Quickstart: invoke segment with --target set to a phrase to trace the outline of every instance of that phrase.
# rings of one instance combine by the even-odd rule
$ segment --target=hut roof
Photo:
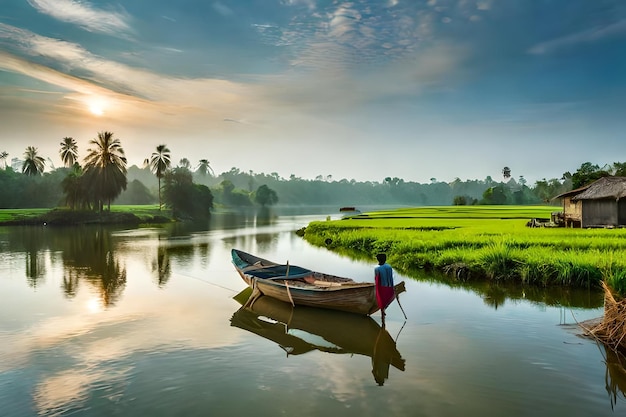
[[[589,188],[591,184],[588,184],[581,187],[565,192],[556,196],[552,198],[554,200],[578,194],[585,190]]]
[[[626,177],[610,176],[612,177],[603,177],[592,183],[584,190],[572,198],[572,200],[584,200],[607,199],[611,198],[617,200],[626,197]]]

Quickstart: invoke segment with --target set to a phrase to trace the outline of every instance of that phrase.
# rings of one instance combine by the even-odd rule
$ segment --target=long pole
[[[399,296],[400,295],[396,294],[396,300],[402,311],[406,321],[407,317],[407,316],[401,304],[400,305]]]
[[[295,307],[295,304],[291,295],[288,283],[289,265],[289,261],[287,261],[287,266],[286,271],[285,280],[284,280],[287,291],[288,296],[290,301],[292,305],[292,307]]]

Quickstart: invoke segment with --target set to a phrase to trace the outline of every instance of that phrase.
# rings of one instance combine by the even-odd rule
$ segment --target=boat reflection
[[[250,291],[244,290],[236,299],[245,304],[231,317],[231,325],[249,331],[274,342],[289,355],[299,355],[315,350],[323,352],[341,354],[356,354],[368,356],[372,361],[372,373],[376,382],[381,385],[388,379],[390,365],[403,372],[405,368],[405,361],[401,356],[391,335],[371,317],[336,311],[303,306],[292,307],[291,305],[267,296],[261,296],[252,303],[246,304],[247,297],[241,295]]]

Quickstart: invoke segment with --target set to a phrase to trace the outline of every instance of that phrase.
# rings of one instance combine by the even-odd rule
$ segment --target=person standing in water
[[[378,265],[375,270],[376,300],[381,311],[383,326],[384,324],[385,314],[385,310],[395,297],[395,294],[393,278],[393,270],[391,266],[386,263],[386,254],[380,252],[376,257],[378,261]]]

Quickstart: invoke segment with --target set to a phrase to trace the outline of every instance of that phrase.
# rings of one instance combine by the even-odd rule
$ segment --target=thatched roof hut
[[[572,198],[578,194],[588,189],[590,184],[587,185],[574,189],[556,196],[554,199],[561,199],[563,210],[563,221],[566,227],[581,227],[582,221],[582,201],[573,201]]]
[[[610,177],[603,177],[585,187],[584,191],[581,192],[572,197],[572,200],[589,200],[608,199],[619,200],[622,198],[626,197],[626,177],[621,177],[614,176]]]
[[[626,177],[603,177],[592,183],[582,187],[557,196],[563,200],[563,213],[566,226],[593,227],[611,227],[626,226]]]

